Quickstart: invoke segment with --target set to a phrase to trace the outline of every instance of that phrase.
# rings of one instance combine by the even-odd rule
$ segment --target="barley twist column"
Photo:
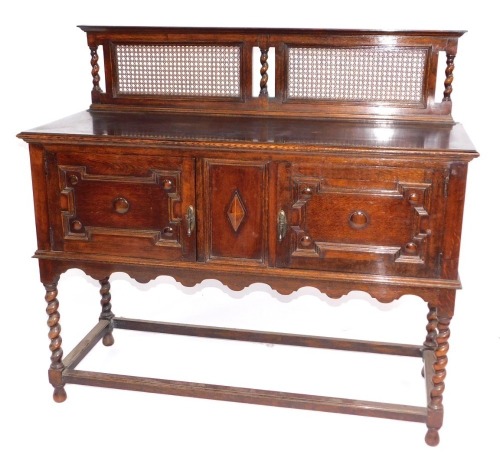
[[[47,324],[49,327],[49,331],[48,335],[50,339],[51,363],[49,370],[49,380],[54,388],[53,399],[57,402],[61,402],[65,401],[67,396],[64,388],[64,384],[62,378],[62,373],[64,369],[64,365],[62,361],[63,351],[61,347],[62,339],[60,335],[61,329],[59,322],[60,318],[59,307],[59,303],[57,297],[58,292],[57,287],[57,282],[49,284],[44,284],[46,292],[45,297],[47,304],[46,310],[48,317]]]
[[[267,86],[268,78],[267,71],[269,66],[267,60],[268,62],[268,48],[260,48],[261,54],[260,59],[261,67],[260,72],[261,76],[260,85],[260,92],[259,96],[268,96],[268,91]]]
[[[454,61],[455,55],[451,54],[447,54],[447,66],[445,72],[446,78],[444,83],[445,87],[444,95],[443,97],[443,101],[451,101],[451,94],[453,89],[452,84],[454,77],[453,78],[454,65]]]
[[[110,346],[114,344],[114,338],[112,334],[113,326],[112,318],[113,320],[114,316],[111,310],[111,299],[109,277],[107,277],[99,281],[101,287],[100,291],[101,297],[101,304],[102,310],[99,319],[102,320],[107,320],[110,322],[108,330],[104,336],[102,341],[105,346]]]
[[[99,58],[97,52],[97,47],[92,46],[90,49],[91,59],[90,63],[92,67],[91,73],[93,78],[93,92],[101,93],[102,91],[99,85],[100,79],[99,72],[100,68],[98,64],[98,60]]]

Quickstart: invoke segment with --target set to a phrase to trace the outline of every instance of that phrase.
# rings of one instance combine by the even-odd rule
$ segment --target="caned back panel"
[[[189,45],[129,44],[118,44],[115,48],[115,54],[117,66],[117,76],[118,94],[129,95],[237,97],[241,96],[240,81],[240,72],[241,50],[236,46]]]
[[[291,99],[305,99],[347,101],[421,103],[424,95],[424,83],[428,51],[424,49],[399,47],[393,48],[304,48],[294,47],[289,49],[287,62],[288,72],[287,96]]]

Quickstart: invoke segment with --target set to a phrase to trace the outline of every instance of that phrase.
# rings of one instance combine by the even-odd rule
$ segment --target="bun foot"
[[[64,387],[56,387],[54,388],[53,397],[54,401],[58,403],[61,403],[65,401],[67,397],[66,391],[65,391]]]
[[[430,446],[436,446],[438,445],[440,440],[438,431],[435,429],[428,429],[428,430],[425,437],[425,442]]]
[[[102,341],[103,345],[106,346],[112,346],[114,343],[114,338],[112,334],[113,333],[106,333],[103,338]]]

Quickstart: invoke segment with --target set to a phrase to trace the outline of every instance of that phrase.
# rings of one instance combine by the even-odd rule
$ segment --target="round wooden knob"
[[[417,202],[419,197],[417,192],[411,192],[408,197],[408,200],[413,203],[415,203]]]
[[[351,214],[351,215],[349,219],[349,223],[353,228],[360,229],[366,227],[366,226],[368,222],[368,216],[362,211],[356,211]]]
[[[302,193],[303,195],[307,195],[308,196],[312,195],[313,191],[311,187],[305,187],[304,189],[303,187]]]
[[[171,179],[165,179],[163,182],[163,186],[164,190],[169,190],[173,187],[173,183]]]
[[[130,208],[130,203],[126,199],[122,197],[119,197],[113,200],[113,208],[117,214],[124,214],[128,212]]]
[[[70,175],[69,180],[70,184],[73,185],[77,185],[79,181],[79,180],[78,176],[74,175]]]
[[[312,241],[313,242],[311,237],[307,235],[304,235],[300,240],[300,242],[301,246],[306,247],[308,247],[312,245]]]
[[[83,228],[83,224],[78,220],[73,220],[71,224],[72,230],[77,231],[81,231]]]
[[[405,249],[408,254],[416,254],[418,249],[416,244],[413,242],[409,242],[405,245]]]

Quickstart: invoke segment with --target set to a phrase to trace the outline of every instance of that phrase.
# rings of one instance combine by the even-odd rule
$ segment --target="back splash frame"
[[[453,122],[451,97],[454,65],[458,40],[465,31],[406,31],[279,29],[192,28],[79,26],[87,35],[87,41],[91,52],[92,80],[93,84],[91,109],[96,111],[139,110],[211,114],[273,116],[279,117],[340,118]],[[289,51],[294,48],[361,50],[387,51],[426,50],[426,55],[422,78],[421,100],[416,101],[393,100],[292,98],[289,92]],[[214,47],[235,46],[240,47],[239,79],[240,87],[238,96],[187,94],[144,94],[120,93],[116,45],[137,45],[210,46]],[[444,77],[437,77],[439,53],[444,51],[448,60]],[[261,92],[255,98],[252,94],[252,75],[256,72],[261,74]],[[257,46],[261,52],[261,69],[256,71],[252,65],[252,49]],[[267,92],[267,77],[272,71],[275,75],[275,96],[271,98]],[[100,46],[103,51],[103,64],[105,72],[105,89],[101,89],[100,78],[101,61],[97,53]],[[275,70],[268,70],[267,53],[271,47],[275,49]],[[209,70],[213,78],[219,71]]]

